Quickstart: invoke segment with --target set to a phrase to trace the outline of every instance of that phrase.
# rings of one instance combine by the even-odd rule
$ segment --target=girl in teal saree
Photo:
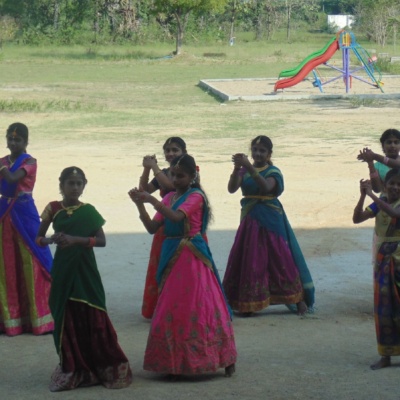
[[[251,142],[252,156],[255,163],[250,162],[244,154],[237,154],[233,155],[234,171],[228,184],[228,189],[232,194],[241,188],[243,195],[241,202],[241,221],[229,257],[223,283],[228,301],[233,310],[240,312],[245,316],[274,304],[286,304],[291,310],[297,304],[297,312],[301,315],[308,311],[312,311],[314,304],[314,287],[311,275],[282,205],[278,199],[284,189],[283,176],[279,169],[272,165],[271,159],[272,149],[272,141],[266,136],[259,136]]]
[[[83,171],[75,166],[64,169],[60,177],[60,188],[64,200],[49,203],[42,214],[42,222],[40,226],[37,241],[43,244],[57,244],[52,271],[52,284],[49,303],[55,324],[54,335],[55,346],[61,362],[51,376],[50,391],[59,391],[73,389],[79,386],[86,386],[101,384],[107,388],[121,388],[129,386],[132,376],[128,360],[119,345],[116,333],[107,314],[104,290],[92,247],[104,247],[106,243],[102,227],[105,221],[92,205],[80,202],[79,199],[87,182]],[[55,234],[48,238],[44,237],[52,222]]]

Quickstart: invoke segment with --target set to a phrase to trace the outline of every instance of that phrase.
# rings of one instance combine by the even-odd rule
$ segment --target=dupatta
[[[297,240],[285,213],[283,206],[277,197],[282,194],[284,187],[284,182],[282,172],[276,167],[271,165],[258,173],[265,179],[272,176],[276,182],[275,194],[264,196],[259,195],[260,189],[248,172],[244,174],[241,188],[244,197],[241,201],[242,210],[241,211],[241,221],[248,215],[252,218],[257,220],[262,227],[269,231],[273,232],[282,237],[287,242],[298,270],[304,293],[305,301],[309,309],[313,307],[315,300],[315,289],[311,275]]]
[[[1,195],[0,202],[0,224],[6,216],[10,214],[13,224],[22,238],[25,244],[33,255],[38,259],[41,265],[45,268],[47,272],[51,272],[52,260],[52,256],[48,246],[43,247],[39,246],[34,242],[40,225],[40,219],[33,199],[31,194],[25,193],[16,197],[16,191],[19,183],[9,183],[3,178],[0,182],[0,191]],[[23,153],[18,157],[14,163],[9,169],[10,172],[15,172],[21,167],[25,160],[32,157],[28,153]]]
[[[162,247],[161,255],[156,277],[159,289],[161,291],[164,283],[168,276],[168,272],[173,265],[185,246],[213,272],[223,293],[224,293],[219,275],[212,256],[211,252],[207,243],[203,237],[206,231],[208,223],[208,204],[204,193],[199,189],[195,188],[191,188],[172,205],[171,209],[175,211],[180,207],[191,194],[198,193],[204,198],[203,209],[203,213],[201,231],[192,237],[188,236],[190,228],[186,217],[180,222],[173,222],[166,218],[164,221],[164,232],[167,237],[164,241]],[[227,303],[228,310],[230,310]]]
[[[53,281],[49,301],[50,308],[55,322],[54,339],[57,352],[61,355],[61,339],[65,309],[66,304],[69,299],[82,302],[106,312],[106,305],[104,289],[102,283],[95,258],[93,248],[77,245],[64,248],[57,247],[54,258],[52,274]],[[53,227],[55,232],[63,232],[67,235],[88,237],[93,236],[103,225],[105,221],[93,206],[89,204],[83,204],[71,214],[68,214],[66,210],[62,208],[57,211],[53,218]],[[53,209],[55,203],[51,203]]]

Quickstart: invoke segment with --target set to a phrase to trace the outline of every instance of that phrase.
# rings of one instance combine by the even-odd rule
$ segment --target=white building
[[[337,28],[337,31],[346,27],[352,28],[351,27],[354,22],[354,16],[350,15],[328,15],[328,24]]]

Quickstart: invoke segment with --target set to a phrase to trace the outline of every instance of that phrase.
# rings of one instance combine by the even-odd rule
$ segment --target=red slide
[[[279,89],[282,89],[293,86],[297,84],[302,81],[311,71],[319,65],[329,60],[339,48],[339,43],[336,39],[327,49],[324,54],[315,58],[310,60],[295,76],[279,80],[275,84],[274,90],[275,92]]]

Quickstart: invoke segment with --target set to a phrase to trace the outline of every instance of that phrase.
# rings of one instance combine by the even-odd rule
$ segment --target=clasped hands
[[[373,193],[372,191],[372,187],[371,182],[372,181],[368,180],[361,179],[360,182],[360,192],[363,194],[367,195],[371,195]]]
[[[374,161],[374,158],[375,154],[371,149],[367,148],[363,148],[363,150],[360,150],[359,154],[357,155],[357,159],[363,162],[370,162]]]
[[[248,158],[244,153],[237,153],[233,155],[232,156],[232,162],[234,163],[235,169],[240,169],[240,167],[247,167],[251,166],[251,163]]]
[[[144,168],[148,168],[150,169],[157,165],[157,159],[155,155],[146,155],[143,159],[142,165]]]
[[[142,204],[146,202],[149,202],[149,199],[151,195],[147,192],[143,190],[140,188],[135,187],[128,192],[128,194],[132,201],[136,204]]]
[[[50,237],[51,243],[55,243],[58,246],[62,248],[65,248],[73,245],[74,243],[74,237],[70,235],[64,234],[63,232],[59,232],[54,234]]]

